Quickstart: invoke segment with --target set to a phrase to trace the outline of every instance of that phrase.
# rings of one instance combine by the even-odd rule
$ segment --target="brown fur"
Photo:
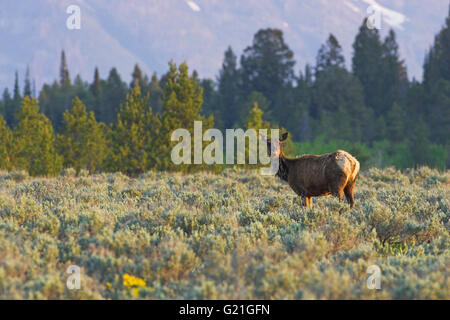
[[[342,200],[344,195],[351,208],[354,208],[354,202],[353,191],[360,168],[359,162],[352,156],[348,153],[342,150],[337,150],[336,152],[322,155],[305,155],[295,158],[289,158],[285,157],[281,150],[280,141],[287,139],[287,134],[284,134],[278,143],[279,168],[277,174],[282,180],[286,181],[296,194],[304,198],[304,203],[306,207],[312,204],[312,197],[331,195],[335,196]],[[268,148],[270,148],[270,138],[268,141]]]

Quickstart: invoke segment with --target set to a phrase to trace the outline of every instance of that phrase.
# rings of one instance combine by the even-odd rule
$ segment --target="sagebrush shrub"
[[[313,206],[306,209],[287,185],[272,177],[260,176],[258,171],[231,169],[224,170],[221,174],[201,173],[182,175],[178,173],[148,172],[133,179],[120,173],[91,175],[81,171],[77,177],[70,168],[62,172],[58,178],[31,178],[23,173],[0,172],[0,298],[25,299],[305,299],[449,299],[450,231],[450,204],[449,173],[425,168],[408,170],[404,173],[392,168],[382,170],[374,168],[362,173],[355,187],[356,207],[352,209],[334,197],[315,198]],[[67,269],[71,264],[80,266],[82,274],[81,290],[70,290],[66,287]],[[375,264],[381,268],[381,290],[370,290],[366,288],[367,268]]]

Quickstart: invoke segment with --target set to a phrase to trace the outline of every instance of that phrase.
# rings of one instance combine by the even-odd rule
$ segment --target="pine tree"
[[[212,115],[219,118],[218,108],[217,107],[218,96],[216,88],[216,83],[211,79],[203,79],[199,81],[199,83],[203,90],[203,96],[202,115],[209,116],[207,115]],[[219,127],[217,123],[215,125]]]
[[[156,139],[158,139],[157,147],[154,158],[157,163],[158,169],[167,170],[176,170],[185,172],[189,172],[204,168],[204,165],[196,165],[182,164],[177,166],[172,163],[171,156],[171,150],[178,142],[171,142],[171,136],[173,131],[180,128],[186,129],[190,132],[192,139],[194,136],[193,131],[194,121],[202,121],[202,127],[204,132],[213,126],[213,117],[211,116],[207,119],[201,115],[202,97],[202,89],[199,85],[193,78],[189,76],[187,63],[183,63],[177,68],[176,63],[170,62],[169,67],[168,79],[164,89],[164,96],[162,113],[161,118],[161,129],[160,133]],[[192,141],[191,146],[194,146]]]
[[[450,74],[450,6],[449,4],[449,13],[444,26],[436,36],[432,47],[426,57],[424,67],[423,98],[425,105],[420,109],[424,110],[423,115],[431,130],[430,138],[435,142],[443,144],[448,147],[450,143]],[[450,150],[449,152],[449,162],[450,160]]]
[[[15,78],[13,94],[12,101],[6,107],[6,120],[8,124],[10,127],[14,127],[16,124],[16,118],[15,116],[18,111],[20,108],[21,100],[22,98],[20,93],[18,72],[16,70],[15,74]]]
[[[86,168],[91,172],[105,171],[106,167],[106,163],[105,159],[111,154],[107,141],[108,142],[106,135],[108,134],[108,127],[103,123],[97,121],[93,112],[89,112],[87,123],[86,145],[84,159]]]
[[[44,175],[58,175],[62,166],[62,158],[55,152],[55,138],[53,134],[53,130],[50,120],[43,115],[39,113],[39,107],[35,98],[31,99],[27,96],[22,100],[20,112],[17,115],[18,124],[14,130],[15,152],[15,166],[19,168],[27,170],[31,176]]]
[[[276,122],[283,120],[279,116],[286,114],[284,109],[285,105],[285,98],[287,88],[295,79],[293,68],[295,64],[294,56],[292,51],[284,41],[283,31],[276,29],[261,29],[255,34],[252,45],[246,48],[241,58],[241,86],[244,97],[254,91],[261,92],[271,103],[272,114],[275,118]]]
[[[94,77],[93,82],[90,87],[90,91],[92,95],[93,99],[93,109],[96,117],[100,119],[103,119],[106,112],[103,107],[104,107],[104,103],[102,101],[102,84],[99,73],[98,69],[96,66],[94,73]]]
[[[15,101],[19,101],[20,103],[21,99],[19,84],[19,78],[17,70],[15,73],[15,80],[14,84],[13,99]]]
[[[325,133],[327,139],[336,138],[347,139],[353,141],[361,141],[363,137],[363,127],[365,130],[370,121],[367,116],[369,111],[364,104],[364,91],[358,79],[345,69],[345,62],[340,45],[335,37],[331,35],[326,44],[322,46],[318,53],[317,62],[315,70],[315,80],[312,90],[312,116],[319,121],[315,129],[315,136]]]
[[[13,101],[9,92],[8,88],[5,88],[2,95],[3,108],[2,113],[3,116],[5,121],[9,124],[11,123],[9,117],[11,117],[10,112],[10,111],[13,107]]]
[[[12,169],[13,164],[13,160],[11,156],[13,146],[13,142],[11,130],[8,127],[6,122],[0,114],[0,170],[8,170]]]
[[[139,64],[136,64],[133,71],[132,76],[132,80],[130,84],[130,87],[133,88],[137,85],[138,85],[142,87],[143,83],[143,75],[142,71],[138,65]]]
[[[66,60],[66,56],[64,51],[63,49],[61,53],[60,72],[60,84],[63,88],[65,86],[70,86],[71,82],[68,68]]]
[[[108,77],[105,84],[105,89],[102,95],[103,96],[102,100],[103,108],[106,111],[99,117],[99,121],[109,124],[116,120],[116,116],[119,111],[121,102],[125,101],[128,89],[127,83],[123,82],[116,68],[112,68],[109,73]]]
[[[98,109],[98,107],[96,104],[96,100],[92,93],[90,85],[85,81],[83,81],[80,75],[77,75],[74,80],[73,84],[67,92],[67,97],[71,97],[69,98],[73,99],[69,101],[69,105],[61,112],[63,112],[71,108],[73,100],[77,97],[84,102],[89,106],[87,110],[90,111],[94,111]],[[60,121],[63,121],[62,117]],[[100,104],[100,102],[97,103]]]
[[[24,92],[23,96],[25,97],[26,96],[32,97],[31,85],[30,76],[30,71],[28,66],[26,70],[26,75],[24,85]]]
[[[403,141],[405,138],[405,119],[406,115],[404,110],[398,103],[394,103],[392,107],[387,114],[386,121],[387,119],[387,137],[392,141],[396,143]]]
[[[428,103],[425,116],[430,128],[430,137],[434,143],[435,142],[445,145],[450,144],[450,81],[442,79],[436,82],[433,88],[428,94]]]
[[[359,80],[363,87],[364,93],[365,105],[375,110],[377,115],[379,115],[383,109],[383,70],[379,67],[383,65],[382,57],[383,53],[383,49],[377,28],[371,29],[367,28],[366,21],[368,20],[365,19],[357,35],[353,44],[352,72]]]
[[[411,138],[409,144],[409,150],[412,157],[416,165],[429,165],[428,161],[430,157],[429,152],[430,152],[429,129],[425,122],[421,117],[415,125],[412,129],[412,133]]]
[[[431,90],[432,88],[441,78],[447,81],[450,81],[450,4],[449,6],[449,13],[446,19],[445,24],[438,34],[435,36],[434,43],[432,47],[426,56],[424,66],[424,84],[427,89]]]
[[[297,141],[310,141],[312,138],[312,120],[310,116],[310,110],[312,107],[312,88],[313,84],[311,67],[307,64],[304,72],[301,72],[297,81],[297,86],[294,90],[294,96],[295,104],[294,115],[286,122],[286,126],[290,132]]]
[[[218,82],[217,111],[213,113],[215,118],[219,120],[217,124],[221,129],[232,128],[234,124],[240,120],[239,103],[240,96],[239,87],[239,71],[237,67],[237,58],[231,47],[229,47],[225,52],[221,70],[219,71]]]
[[[315,73],[315,80],[313,88],[313,109],[312,115],[317,118],[323,111],[337,111],[339,107],[350,102],[348,99],[360,98],[361,94],[354,96],[347,90],[355,87],[357,81],[351,76],[345,68],[345,61],[340,44],[331,33],[325,44],[320,47],[316,60]],[[349,86],[351,82],[355,82],[352,86]],[[362,101],[358,101],[360,104]]]
[[[141,93],[140,87],[137,83],[127,95],[126,100],[122,105],[117,116],[117,122],[113,125],[112,138],[112,151],[113,169],[121,171],[131,176],[135,176],[144,172],[153,166],[151,155],[152,138],[152,134],[151,130],[155,122],[152,115],[152,110],[148,103],[148,96],[143,97]]]
[[[266,121],[264,121],[262,117],[263,117],[264,112],[259,108],[258,104],[259,103],[255,101],[253,105],[253,107],[248,114],[247,123],[247,129],[251,128],[255,130],[264,129],[270,129],[270,123]]]
[[[334,35],[330,34],[325,44],[323,44],[319,50],[316,60],[316,75],[319,73],[328,69],[331,67],[345,68],[345,62],[342,50],[342,48]]]
[[[74,97],[77,96],[81,99],[86,100],[90,99],[89,87],[87,83],[83,81],[79,75],[76,77],[73,86],[70,78],[66,60],[66,56],[64,51],[61,52],[60,73],[60,77],[59,81],[55,81],[50,85],[45,84],[42,89],[39,95],[39,103],[41,108],[41,112],[45,114],[50,119],[53,126],[58,133],[63,125],[63,112],[71,107],[71,103]]]
[[[88,170],[92,173],[101,169],[105,158],[106,142],[102,129],[96,120],[93,112],[87,113],[86,108],[82,101],[77,97],[73,100],[72,109],[64,111],[64,125],[62,134],[58,135],[57,148],[59,152],[63,157],[64,161],[64,167],[72,167],[78,172],[82,169]]]
[[[154,113],[159,113],[161,112],[162,104],[162,99],[163,91],[160,85],[159,80],[156,74],[157,73],[153,73],[149,86],[150,100],[150,104]]]
[[[247,121],[246,126],[247,129],[252,129],[256,131],[256,135],[259,139],[259,129],[267,129],[270,135],[270,123],[263,120],[263,116],[264,112],[259,108],[258,104],[259,103],[255,101],[252,109],[248,113]],[[259,144],[264,143],[266,141],[257,141],[258,145],[255,149],[255,145],[251,144],[247,144],[247,140],[245,145],[246,153],[246,163],[249,163],[250,153],[257,155],[259,158]],[[258,165],[254,165],[250,164],[246,167],[255,168],[260,166]]]
[[[404,104],[406,97],[406,91],[408,83],[406,68],[403,60],[400,60],[398,50],[398,45],[396,41],[396,37],[394,31],[391,29],[383,44],[383,50],[381,71],[383,76],[382,83],[382,93],[383,91],[381,107],[378,111],[380,114],[384,114],[391,108],[394,103]]]
[[[98,69],[96,66],[94,73],[94,78],[93,82],[91,86],[91,91],[94,97],[99,97],[101,88],[101,82]]]
[[[254,91],[255,92],[251,92],[242,105],[240,109],[239,119],[242,119],[234,124],[243,127],[248,123],[246,121],[248,116],[252,111],[256,104],[263,113],[266,119],[270,121],[272,119],[271,115],[270,102],[262,93]]]

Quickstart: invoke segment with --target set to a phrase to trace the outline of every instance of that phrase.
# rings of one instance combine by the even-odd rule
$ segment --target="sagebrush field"
[[[220,174],[201,173],[190,175],[150,172],[133,179],[119,173],[76,176],[68,169],[57,178],[32,178],[21,172],[0,173],[0,299],[13,299],[240,299],[450,299],[450,174],[426,168],[402,172],[389,168],[361,172],[355,188],[355,209],[333,197],[314,198],[312,208],[305,209],[291,189],[277,178],[260,176],[258,171],[227,170]],[[381,290],[369,290],[366,285],[367,267],[377,265],[381,270]],[[69,265],[81,266],[81,289],[69,290],[66,286]]]

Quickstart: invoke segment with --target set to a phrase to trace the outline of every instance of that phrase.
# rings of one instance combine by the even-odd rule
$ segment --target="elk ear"
[[[281,142],[286,140],[288,136],[288,132],[285,133],[284,132],[279,140]]]

